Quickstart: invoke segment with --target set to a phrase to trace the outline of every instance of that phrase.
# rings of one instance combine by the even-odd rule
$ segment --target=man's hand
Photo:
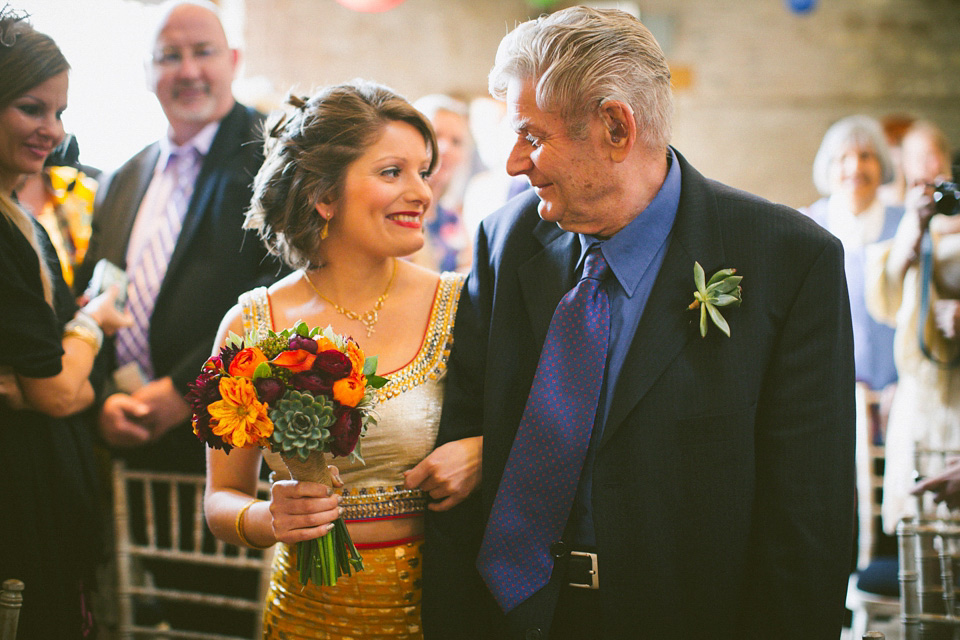
[[[952,339],[957,337],[960,332],[960,300],[940,300],[935,302],[934,307],[934,315],[936,326],[947,339]]]
[[[190,419],[192,413],[191,408],[180,393],[176,390],[170,377],[164,377],[148,383],[133,393],[132,397],[147,408],[147,412],[143,417],[143,422],[149,426],[152,439],[157,439],[174,427]]]
[[[435,502],[428,503],[428,508],[435,511],[445,511],[462,502],[479,485],[481,478],[482,447],[483,437],[477,436],[446,443],[437,448],[415,467],[405,473],[405,486],[409,489],[418,488],[429,494]]]
[[[99,426],[101,435],[107,443],[115,447],[128,448],[140,446],[147,443],[151,438],[151,430],[145,426],[144,419],[149,413],[149,407],[144,403],[126,394],[116,393],[107,398],[99,414]]]
[[[924,480],[916,484],[911,491],[914,495],[919,495],[926,491],[932,492],[936,503],[945,502],[950,509],[960,508],[960,460],[954,459],[949,462],[947,467],[942,473]]]

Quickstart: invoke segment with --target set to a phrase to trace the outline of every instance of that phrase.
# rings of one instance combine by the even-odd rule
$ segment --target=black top
[[[20,638],[80,638],[80,582],[89,586],[92,569],[101,556],[103,547],[99,536],[98,495],[91,433],[80,415],[57,419],[31,410],[17,411],[0,402],[0,579],[16,578],[25,581],[24,606],[20,615]],[[43,299],[38,258],[26,237],[5,218],[0,219],[0,371],[36,378],[52,377],[61,371],[63,325],[78,309],[62,276],[54,250],[43,228],[34,221],[39,244],[46,255],[55,290],[54,311]]]

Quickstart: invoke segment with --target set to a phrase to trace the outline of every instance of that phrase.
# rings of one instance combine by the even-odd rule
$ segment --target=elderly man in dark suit
[[[203,472],[205,452],[190,430],[190,409],[183,395],[210,353],[220,318],[243,291],[275,280],[279,264],[269,258],[255,234],[243,231],[243,214],[250,202],[252,180],[262,161],[258,137],[262,115],[234,101],[231,88],[240,52],[230,48],[214,6],[205,2],[173,2],[164,8],[148,67],[149,81],[169,122],[168,136],[146,147],[112,175],[97,195],[91,244],[77,281],[82,292],[96,262],[103,257],[126,270],[131,280],[129,307],[140,325],[116,337],[113,364],[120,390],[104,399],[99,418],[102,436],[110,445],[122,449],[132,464],[147,468]]]
[[[491,93],[506,100],[517,139],[506,170],[527,177],[534,187],[482,222],[473,265],[457,315],[439,442],[480,434],[484,437],[481,489],[457,508],[430,513],[425,550],[423,618],[426,638],[651,638],[838,638],[852,546],[854,421],[852,337],[840,242],[794,211],[706,179],[669,145],[672,104],[669,69],[657,43],[641,22],[620,11],[572,7],[520,25],[502,41],[490,79]],[[716,273],[721,284],[706,290]]]

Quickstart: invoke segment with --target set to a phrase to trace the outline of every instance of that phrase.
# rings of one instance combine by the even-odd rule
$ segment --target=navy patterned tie
[[[606,361],[610,322],[609,300],[600,282],[609,270],[597,244],[587,254],[581,280],[561,301],[553,315],[521,421],[493,505],[477,561],[478,568],[488,587],[502,609],[507,612],[548,583],[554,563],[548,548],[561,538],[569,516],[594,424]]]

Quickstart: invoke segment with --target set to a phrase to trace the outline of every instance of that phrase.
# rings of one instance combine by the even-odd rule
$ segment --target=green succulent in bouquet
[[[296,456],[305,461],[313,451],[321,450],[329,435],[329,427],[335,422],[334,407],[330,400],[323,396],[314,397],[311,393],[290,390],[277,403],[277,407],[271,410],[269,416],[274,425],[274,430],[271,437],[277,451],[287,457]]]

